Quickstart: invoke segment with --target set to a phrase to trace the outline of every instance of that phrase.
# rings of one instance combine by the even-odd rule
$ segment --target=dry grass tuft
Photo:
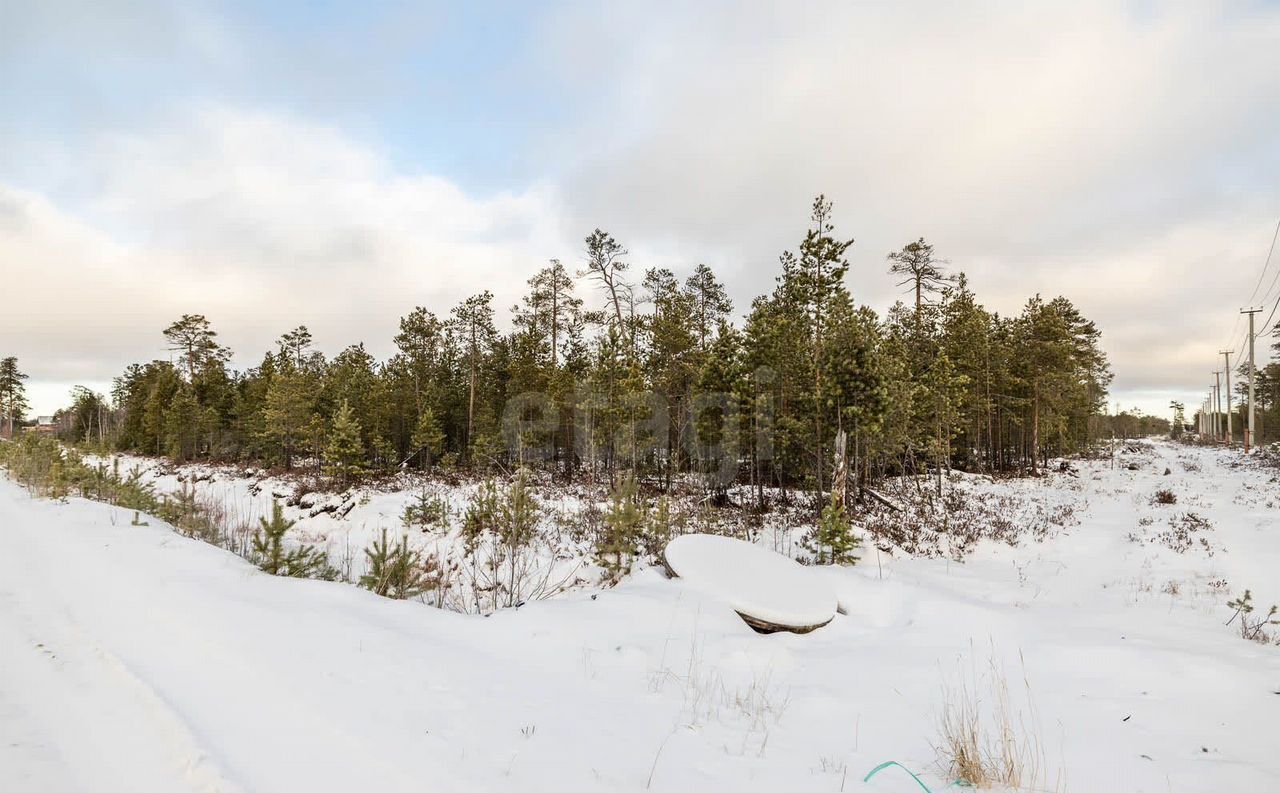
[[[1019,707],[1011,696],[1006,674],[993,649],[989,657],[985,674],[980,677],[971,661],[969,673],[959,675],[955,683],[943,682],[944,705],[938,727],[938,742],[935,746],[939,762],[951,779],[966,785],[981,788],[999,786],[1018,791],[1049,791],[1063,793],[1065,787],[1060,770],[1051,781],[1025,666],[1022,660],[1024,707]]]

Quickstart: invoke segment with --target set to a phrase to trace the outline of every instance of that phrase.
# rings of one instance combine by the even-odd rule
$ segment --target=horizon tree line
[[[825,492],[836,470],[846,470],[853,490],[889,474],[958,470],[1034,474],[1056,455],[1082,450],[1097,438],[1111,374],[1097,328],[1064,297],[1031,296],[1017,315],[1005,317],[983,308],[962,272],[953,274],[922,237],[887,255],[888,268],[910,295],[880,316],[854,299],[846,282],[852,240],[835,232],[831,202],[821,195],[811,205],[809,225],[796,248],[782,253],[773,289],[753,300],[739,323],[723,281],[701,263],[683,280],[664,267],[635,271],[625,246],[601,228],[586,236],[578,270],[555,258],[533,275],[510,315],[510,332],[498,331],[493,295],[487,291],[468,297],[442,316],[419,306],[400,319],[393,356],[378,362],[357,342],[329,360],[316,349],[305,325],[286,331],[252,368],[237,372],[207,317],[187,313],[161,331],[174,359],[132,364],[115,380],[110,397],[78,388],[63,418],[65,438],[123,451],[325,472],[340,483],[401,467],[479,471],[535,467],[559,479],[616,484],[629,476],[666,491],[688,476],[718,498],[730,484],[750,484],[757,507],[765,506],[767,490]],[[598,294],[600,308],[585,309],[585,291]]]

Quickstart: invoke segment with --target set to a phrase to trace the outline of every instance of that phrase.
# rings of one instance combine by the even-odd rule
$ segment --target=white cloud
[[[329,353],[362,340],[376,353],[387,354],[398,318],[421,303],[443,314],[461,298],[487,287],[501,309],[517,300],[526,278],[549,257],[566,250],[554,197],[544,187],[477,200],[441,178],[398,174],[376,153],[335,131],[271,114],[205,106],[186,114],[175,127],[162,131],[98,137],[80,162],[83,193],[93,196],[79,218],[38,195],[0,186],[0,258],[9,263],[11,289],[24,297],[5,312],[0,327],[7,353],[19,355],[35,380],[103,383],[129,362],[165,356],[160,329],[183,312],[204,313],[238,354],[237,364],[251,366],[277,335],[298,324],[308,324]]]
[[[1033,293],[1066,294],[1099,323],[1115,365],[1117,390],[1154,410],[1168,401],[1137,395],[1140,388],[1194,389],[1205,379],[1259,268],[1280,208],[1280,7],[1236,3],[1175,5],[1076,2],[1023,4],[813,3],[787,7],[686,4],[621,12],[614,7],[577,7],[558,23],[565,72],[591,65],[596,81],[618,86],[592,115],[600,120],[566,144],[584,153],[569,173],[565,193],[575,218],[736,270],[739,301],[766,288],[779,251],[802,235],[809,198],[821,191],[835,200],[838,230],[856,238],[851,283],[860,298],[882,308],[895,298],[883,255],[922,234],[930,239],[993,308],[1010,313]]]

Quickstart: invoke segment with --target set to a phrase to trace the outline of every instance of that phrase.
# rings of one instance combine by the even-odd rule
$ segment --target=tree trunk
[[[1039,383],[1037,379],[1033,384],[1033,402],[1032,425],[1031,448],[1031,469],[1033,474],[1037,472],[1037,458],[1039,447]]]

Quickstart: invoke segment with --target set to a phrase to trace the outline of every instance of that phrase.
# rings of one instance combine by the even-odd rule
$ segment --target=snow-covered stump
[[[724,601],[753,629],[761,633],[785,631],[803,634],[824,626],[834,618],[837,610],[837,599],[833,588],[825,580],[813,575],[793,559],[744,541],[716,535],[692,534],[673,539],[663,552],[662,563],[671,576],[682,579]]]

